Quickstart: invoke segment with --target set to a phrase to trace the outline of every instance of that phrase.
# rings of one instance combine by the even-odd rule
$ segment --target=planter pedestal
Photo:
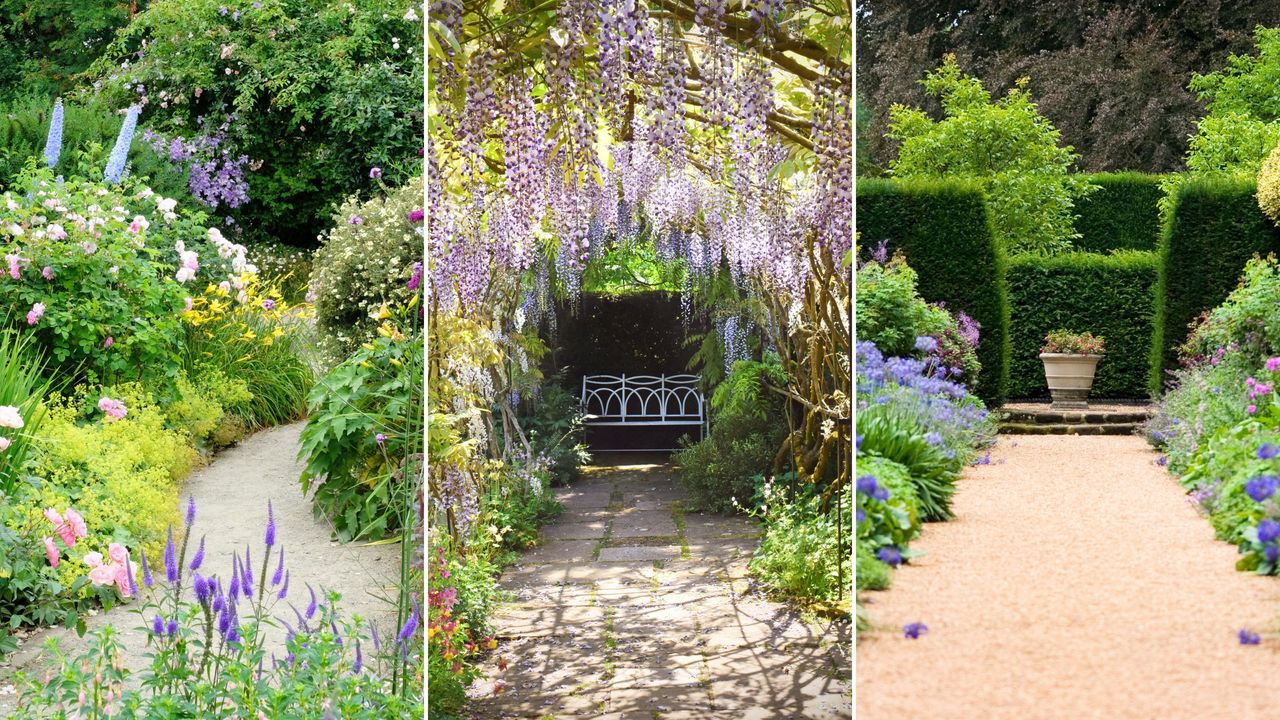
[[[1100,355],[1083,355],[1059,353],[1041,353],[1039,356],[1044,363],[1046,378],[1052,399],[1051,408],[1057,410],[1088,409],[1087,401]]]

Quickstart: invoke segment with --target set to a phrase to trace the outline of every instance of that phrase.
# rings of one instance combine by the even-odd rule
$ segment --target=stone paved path
[[[907,718],[998,720],[1260,720],[1277,717],[1280,640],[1276,637],[1280,580],[1235,571],[1236,547],[1215,540],[1211,526],[1191,506],[1177,481],[1156,463],[1157,455],[1139,437],[1002,436],[991,454],[992,464],[968,468],[957,486],[954,521],[929,524],[911,547],[928,553],[896,571],[890,590],[864,594],[864,604],[875,627],[857,643],[857,717],[861,720],[900,720]],[[1264,634],[1261,646],[1240,646],[1236,632],[1243,627]],[[903,638],[902,625],[918,621],[928,624],[929,632],[917,640]]]
[[[794,612],[750,593],[746,564],[758,543],[758,527],[747,518],[684,512],[684,492],[675,484],[670,466],[654,464],[587,469],[584,479],[557,494],[566,509],[556,523],[544,529],[544,542],[503,575],[501,585],[516,597],[495,616],[500,648],[485,664],[486,676],[472,686],[472,720],[524,719],[553,720],[574,717],[658,720],[838,719],[851,717],[850,624],[827,621],[803,622]],[[496,668],[499,656],[511,662],[503,673]],[[498,680],[507,688],[499,695],[492,693]]]

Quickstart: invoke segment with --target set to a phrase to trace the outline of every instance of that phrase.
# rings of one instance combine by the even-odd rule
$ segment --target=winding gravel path
[[[1275,718],[1280,697],[1280,639],[1271,634],[1280,602],[1278,581],[1234,571],[1235,547],[1214,540],[1211,526],[1193,510],[1176,481],[1154,462],[1158,456],[1138,437],[1002,436],[989,465],[970,468],[959,483],[955,521],[928,525],[913,547],[928,553],[896,572],[891,590],[864,595],[874,628],[858,640],[856,706],[859,720],[899,720],[903,718],[1081,720],[1086,718],[1232,720]],[[929,633],[916,641],[903,638],[902,625],[916,620],[929,625]],[[1261,646],[1241,646],[1235,633],[1243,626],[1264,634]]]
[[[473,684],[469,720],[559,720],[582,717],[634,720],[838,720],[850,718],[851,627],[847,622],[805,621],[789,609],[751,593],[746,564],[758,544],[759,527],[744,517],[684,512],[685,493],[675,484],[671,467],[662,463],[590,468],[582,480],[556,494],[566,509],[557,522],[543,529],[543,543],[501,576],[501,585],[515,596],[494,618],[500,648],[482,665],[484,676]]]
[[[308,599],[305,583],[341,593],[340,610],[348,617],[354,614],[373,619],[383,633],[394,630],[396,585],[399,562],[399,544],[341,544],[332,540],[329,522],[313,517],[311,500],[303,496],[298,480],[303,468],[297,459],[302,422],[258,432],[234,447],[217,454],[211,464],[193,473],[186,482],[180,497],[195,496],[198,511],[191,542],[206,534],[206,555],[202,571],[230,576],[230,554],[250,545],[256,562],[260,562],[268,499],[272,504],[277,526],[277,542],[285,548],[290,578],[289,599],[304,608]],[[52,627],[27,638],[21,649],[0,666],[0,718],[15,709],[13,695],[5,692],[15,668],[35,672],[47,661],[42,646],[47,636],[57,636],[64,652],[79,653],[89,637],[79,638],[73,630]],[[135,669],[145,665],[145,634],[137,628],[140,622],[130,603],[86,619],[90,630],[112,622],[120,632],[126,665]],[[268,651],[283,646],[283,634],[273,629],[274,641],[268,640]],[[283,604],[275,614],[293,615]]]

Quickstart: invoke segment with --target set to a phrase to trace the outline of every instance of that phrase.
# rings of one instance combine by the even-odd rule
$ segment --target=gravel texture
[[[255,564],[261,561],[268,500],[272,502],[277,528],[277,542],[284,546],[291,579],[288,599],[303,608],[308,600],[306,585],[341,592],[340,610],[348,617],[355,613],[375,620],[383,634],[394,631],[395,617],[395,587],[399,564],[399,544],[341,544],[331,540],[331,524],[314,516],[310,499],[303,496],[298,480],[303,468],[297,459],[302,422],[258,432],[234,447],[219,453],[211,464],[193,473],[185,483],[181,497],[195,496],[198,510],[191,542],[206,534],[206,554],[202,572],[230,576],[230,553],[251,546]],[[59,627],[41,630],[25,640],[22,647],[0,667],[0,718],[15,709],[11,674],[18,669],[37,674],[50,662],[42,647],[46,637],[57,636],[64,653],[77,654],[86,647],[89,637],[79,638],[74,631]],[[126,666],[136,670],[146,665],[145,635],[138,627],[141,621],[132,610],[138,604],[127,603],[85,619],[90,631],[112,622],[120,632]],[[283,647],[283,634],[271,628],[266,650],[279,652]],[[292,612],[281,602],[274,614],[292,618]],[[151,558],[153,570],[160,566]]]
[[[1277,580],[1234,571],[1235,547],[1215,540],[1207,520],[1199,517],[1174,479],[1155,463],[1157,455],[1138,437],[1001,437],[988,465],[969,468],[958,486],[955,521],[929,525],[912,547],[928,553],[897,571],[890,591],[864,594],[873,629],[860,638],[856,653],[856,707],[859,720],[899,720],[903,718],[1052,720],[1181,718],[1242,720],[1277,717],[1280,641],[1273,633],[1280,596]],[[1236,632],[1243,626],[1263,634],[1261,646],[1240,646]],[[903,638],[902,626],[917,621],[927,624],[930,631],[917,640]]]

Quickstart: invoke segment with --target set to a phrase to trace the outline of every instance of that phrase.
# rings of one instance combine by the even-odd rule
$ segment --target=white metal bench
[[[700,440],[705,437],[707,430],[706,400],[697,388],[698,376],[689,374],[653,376],[649,375],[623,376],[603,375],[583,376],[580,402],[587,426],[698,426]],[[595,448],[612,451],[673,451],[678,448],[619,449]]]

